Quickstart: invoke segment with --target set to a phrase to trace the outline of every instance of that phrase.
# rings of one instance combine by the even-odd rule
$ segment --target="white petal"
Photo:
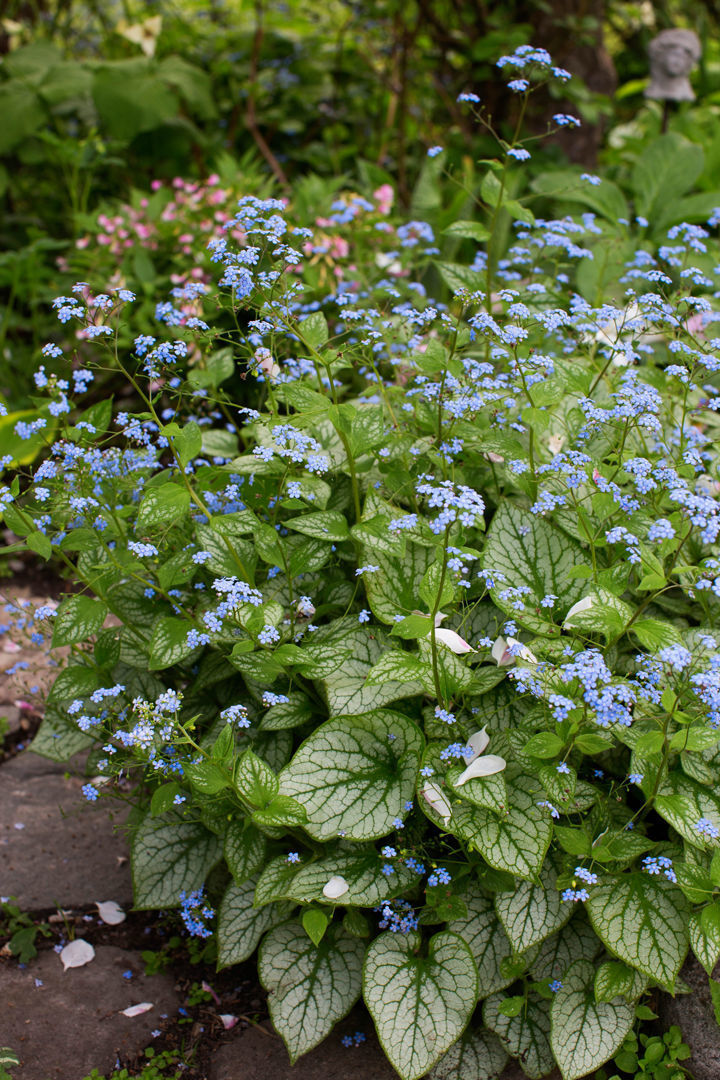
[[[476,651],[458,634],[453,630],[442,628],[435,628],[435,634],[436,640],[440,641],[448,647],[456,654],[462,654]]]
[[[491,754],[481,756],[472,761],[460,775],[456,781],[454,786],[461,786],[471,779],[478,777],[493,775],[504,770],[506,766],[506,761],[501,757]]]
[[[117,925],[125,921],[126,913],[114,900],[102,902],[96,902],[96,906],[101,920],[108,925]]]
[[[59,955],[62,962],[64,970],[77,967],[83,966],[92,961],[95,956],[95,951],[92,945],[83,939],[79,938],[66,945],[61,951]]]
[[[433,810],[442,818],[443,822],[447,824],[451,820],[452,812],[452,807],[449,800],[437,783],[430,781],[423,786],[422,794],[425,799]]]
[[[336,875],[329,879],[323,888],[322,892],[325,897],[331,899],[336,899],[343,895],[349,890],[349,885],[342,876]]]
[[[219,1017],[223,1024],[225,1030],[229,1030],[233,1028],[238,1022],[238,1017],[232,1014],[219,1014]]]
[[[523,645],[516,639],[512,638],[508,638],[507,641],[508,648],[512,647],[514,651],[513,655],[515,659],[521,659],[534,665],[538,663],[537,658],[527,646]]]
[[[566,614],[563,624],[565,626],[572,625],[568,622],[572,616],[578,613],[588,610],[592,607],[594,602],[592,596],[587,596],[582,598],[574,604]]]
[[[498,666],[508,666],[514,663],[514,657],[508,651],[508,642],[504,637],[500,636],[494,641],[491,652],[491,656],[496,662]]]
[[[491,738],[488,736],[486,726],[482,729],[472,734],[467,741],[467,745],[471,747],[473,752],[469,755],[462,755],[467,766],[486,749]]]
[[[127,1008],[121,1011],[121,1014],[131,1018],[142,1014],[150,1010],[154,1007],[154,1003],[142,1002]]]

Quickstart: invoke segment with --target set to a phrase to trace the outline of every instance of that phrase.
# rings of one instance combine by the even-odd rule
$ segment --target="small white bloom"
[[[457,654],[463,654],[477,651],[471,647],[467,641],[454,631],[449,629],[436,627],[435,632],[435,637],[437,641],[441,642]],[[432,637],[432,633],[428,637]]]
[[[61,950],[59,955],[65,971],[71,968],[83,966],[92,961],[95,956],[95,951],[92,945],[83,939],[79,938],[69,943]]]
[[[526,646],[521,644],[517,639],[511,637],[506,639],[500,635],[494,642],[491,652],[491,656],[499,666],[508,666],[516,662],[517,659],[521,659],[529,663],[534,665],[538,663],[537,659],[530,649]]]
[[[558,454],[562,448],[566,440],[565,435],[556,433],[549,437],[548,442],[548,450],[554,455]]]
[[[438,784],[432,781],[427,781],[423,787],[421,793],[423,797],[430,806],[442,819],[445,824],[450,822],[452,815],[452,808],[451,803]]]
[[[467,766],[455,782],[455,787],[464,785],[467,781],[476,777],[493,775],[504,770],[507,763],[502,757],[490,754],[484,756],[484,751],[489,743],[489,737],[485,727],[479,731],[472,734],[467,741],[473,753],[462,756]]]
[[[349,891],[349,886],[346,880],[342,876],[336,875],[331,877],[324,886],[322,891],[324,896],[329,899],[337,899]]]
[[[594,601],[592,596],[587,596],[582,598],[573,605],[567,613],[564,620],[563,625],[571,627],[573,624],[569,621],[573,615],[589,610],[593,605]]]

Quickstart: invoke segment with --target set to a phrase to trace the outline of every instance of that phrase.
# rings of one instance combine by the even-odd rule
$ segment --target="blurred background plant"
[[[569,108],[583,119],[582,133],[557,132],[528,162],[517,197],[532,190],[533,211],[558,210],[556,175],[572,161],[580,171],[597,168],[632,199],[638,168],[662,128],[662,105],[645,101],[648,41],[664,27],[685,25],[699,32],[705,51],[693,78],[697,100],[672,110],[668,131],[695,144],[686,191],[706,198],[689,207],[688,221],[706,219],[720,160],[720,11],[713,0],[628,3],[615,0],[511,0],[503,5],[447,0],[330,0],[321,6],[306,0],[155,0],[151,3],[65,0],[8,0],[0,26],[0,256],[0,400],[17,410],[30,405],[30,377],[39,349],[55,330],[47,315],[49,301],[81,276],[94,281],[121,277],[149,298],[202,260],[210,221],[219,226],[240,194],[283,195],[298,203],[301,217],[326,215],[339,188],[352,188],[367,196],[383,184],[392,185],[397,212],[429,220],[461,190],[477,192],[476,162],[493,154],[491,138],[456,99],[463,90],[477,92],[499,133],[510,132],[520,103],[505,93],[494,64],[499,55],[527,41],[546,48],[574,77],[570,84],[534,96],[528,121],[540,134],[552,114]],[[443,145],[442,167],[428,168],[427,150]],[[584,191],[584,208],[597,211],[597,200]],[[623,217],[621,199],[613,196],[615,217]],[[566,203],[575,209],[583,199],[576,194]],[[568,194],[565,174],[559,194]]]

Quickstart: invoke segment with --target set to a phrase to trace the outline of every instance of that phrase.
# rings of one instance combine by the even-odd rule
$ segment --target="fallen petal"
[[[462,755],[467,766],[484,751],[489,744],[490,738],[487,733],[486,726],[482,729],[472,734],[467,741],[467,745],[471,747],[473,752],[469,755]]]
[[[238,1022],[238,1017],[232,1014],[219,1014],[219,1018],[222,1022],[225,1030],[229,1030],[233,1028]]]
[[[80,967],[85,965],[93,960],[95,956],[95,951],[92,945],[83,939],[78,938],[68,944],[61,950],[59,955],[65,971],[70,968]]]
[[[336,899],[343,895],[349,890],[349,885],[342,876],[336,875],[331,877],[322,890],[324,897],[332,899]]]
[[[131,1006],[126,1009],[121,1011],[121,1014],[131,1018],[142,1014],[150,1010],[154,1007],[154,1003],[143,1002]]]
[[[491,652],[491,656],[496,662],[498,666],[508,666],[514,663],[514,657],[508,652],[508,643],[504,637],[500,636],[494,641]]]
[[[125,921],[127,915],[122,908],[113,900],[102,902],[96,902],[96,906],[101,920],[108,925],[117,925]]]
[[[462,654],[476,651],[458,634],[452,630],[440,627],[435,629],[435,638],[444,644],[457,654]]]
[[[565,626],[573,626],[569,621],[573,615],[590,609],[593,605],[593,597],[587,596],[579,600],[570,608],[565,617],[563,624]]]
[[[452,813],[452,806],[449,800],[437,783],[430,781],[425,784],[422,790],[423,797],[430,806],[442,819],[446,825],[451,819]]]
[[[478,757],[470,763],[457,779],[454,786],[461,786],[471,779],[495,774],[504,770],[507,763],[502,757],[490,754]]]

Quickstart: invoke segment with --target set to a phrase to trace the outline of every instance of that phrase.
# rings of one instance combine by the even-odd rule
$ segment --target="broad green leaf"
[[[594,960],[602,946],[596,935],[584,916],[584,912],[576,912],[573,918],[555,934],[545,940],[538,949],[529,966],[529,974],[537,981],[548,979],[562,979],[570,966],[578,959]]]
[[[399,649],[394,649],[385,653],[369,672],[365,679],[365,685],[369,687],[377,685],[382,686],[390,680],[400,685],[416,684],[420,676],[423,672],[424,666],[416,655]]]
[[[492,899],[482,894],[476,888],[463,898],[467,908],[467,916],[449,921],[447,925],[448,930],[457,934],[468,944],[475,960],[478,972],[478,997],[483,998],[496,991],[503,989],[514,981],[515,974],[504,975],[503,964],[513,953],[512,947],[497,916]]]
[[[683,638],[677,628],[667,621],[653,618],[645,618],[632,623],[631,631],[638,639],[643,648],[655,652],[663,648],[683,644]]]
[[[187,644],[187,638],[191,625],[187,620],[174,617],[160,617],[154,625],[150,647],[149,670],[161,670],[171,666],[188,656],[194,651],[194,647]]]
[[[52,544],[49,538],[43,533],[39,531],[35,531],[28,534],[25,542],[30,549],[41,556],[46,562],[52,555]]]
[[[328,840],[342,833],[351,839],[362,840],[379,838],[392,831],[394,819],[405,817],[404,803],[412,800],[419,763],[423,748],[423,739],[417,727],[404,715],[387,710],[378,710],[359,716],[349,716],[333,719],[320,726],[300,747],[280,776],[280,792],[296,799],[305,807],[308,817],[306,831],[316,839]]]
[[[68,716],[64,708],[48,704],[38,731],[30,745],[31,750],[41,756],[57,762],[66,762],[77,753],[87,750],[95,740],[93,736],[82,732],[72,718]]]
[[[209,871],[220,857],[221,849],[219,839],[198,822],[186,821],[179,815],[171,814],[163,820],[146,816],[133,838],[131,854],[134,900],[135,907],[142,910],[180,906],[180,891],[192,892],[202,885]]]
[[[508,786],[508,807],[505,816],[499,816],[491,811],[479,808],[456,805],[453,809],[453,830],[480,852],[489,865],[527,880],[535,880],[544,860],[552,835],[552,823],[548,816],[537,805],[537,788],[531,777],[515,778]]]
[[[414,696],[421,692],[421,684],[413,682],[400,682],[389,679],[378,685],[367,685],[363,677],[346,676],[340,672],[324,680],[328,711],[332,716],[345,714],[356,715],[371,712],[395,701]]]
[[[206,760],[185,765],[184,774],[196,791],[206,795],[213,795],[230,786],[230,778],[228,772],[217,764]]]
[[[635,969],[628,966],[622,962],[613,960],[605,962],[599,966],[595,972],[594,981],[594,994],[596,1002],[609,1002],[622,995],[629,1001],[634,1002],[643,992],[647,986],[647,978]]]
[[[344,514],[337,511],[326,510],[320,512],[307,514],[285,521],[285,527],[310,537],[329,542],[347,540],[349,536],[347,521]]]
[[[508,1060],[508,1056],[497,1036],[481,1027],[472,1026],[467,1028],[463,1035],[450,1048],[430,1071],[427,1080],[492,1080],[497,1080]]]
[[[380,1042],[390,1062],[404,1080],[413,1080],[424,1075],[462,1033],[476,1004],[477,996],[477,971],[470,949],[458,935],[444,931],[429,939],[427,957],[418,953],[419,935],[406,936],[385,932],[376,938],[368,948],[363,969],[363,996],[374,1022]]]
[[[173,483],[166,483],[149,489],[144,496],[139,507],[137,521],[137,528],[140,533],[157,530],[178,523],[187,516],[190,505],[190,494],[185,488]]]
[[[414,872],[401,864],[394,873],[388,876],[382,873],[383,862],[374,847],[353,845],[342,842],[336,850],[328,852],[321,858],[295,868],[294,876],[281,882],[276,898],[292,899],[302,903],[317,903],[331,905],[341,903],[345,906],[378,907],[385,898],[397,895],[405,890],[417,880]],[[323,888],[333,876],[343,876],[349,888],[338,901],[324,897]]]
[[[562,751],[564,744],[563,740],[554,732],[549,732],[540,732],[530,738],[523,748],[523,753],[539,759],[543,759],[557,757]]]
[[[269,931],[261,943],[258,964],[260,981],[268,994],[269,1009],[273,1024],[285,1043],[292,1062],[322,1041],[337,1021],[347,1014],[360,996],[362,985],[362,960],[365,948],[364,942],[336,927],[330,929],[317,947],[310,941],[300,922],[290,921]]]
[[[329,922],[327,914],[323,911],[317,908],[309,908],[303,912],[301,920],[304,929],[313,944],[317,946],[322,939],[327,929]]]
[[[515,952],[521,953],[548,937],[569,921],[573,913],[571,904],[562,902],[557,887],[557,874],[553,867],[546,865],[543,869],[539,882],[521,881],[513,893],[497,893],[495,899],[496,911]]]
[[[483,242],[489,238],[489,233],[487,228],[478,222],[462,220],[454,222],[443,230],[443,235],[474,240],[478,242]]]
[[[620,218],[629,218],[628,203],[620,188],[609,180],[603,178],[600,184],[594,185],[581,179],[578,173],[568,170],[545,171],[533,180],[531,186],[533,191],[564,201],[577,203],[596,211],[616,224]]]
[[[652,222],[659,217],[668,204],[691,189],[704,168],[704,154],[701,146],[676,133],[665,133],[644,147],[638,158],[632,174],[632,185],[635,195],[635,212]]]
[[[76,595],[61,603],[53,622],[52,648],[86,641],[101,629],[108,613],[107,605],[101,601],[84,595]]]
[[[237,884],[241,884],[262,868],[266,860],[267,842],[266,837],[256,828],[245,819],[236,816],[228,824],[224,839],[224,858]]]
[[[253,822],[261,827],[290,826],[303,825],[306,820],[306,813],[304,808],[295,800],[285,795],[276,795],[267,805],[255,811],[252,816]]]
[[[456,787],[456,783],[465,766],[453,765],[448,770],[446,774],[446,781],[456,796],[476,806],[493,811],[497,814],[503,815],[508,805],[508,799],[505,781],[502,771],[483,777],[472,778],[461,785]]]
[[[274,799],[280,789],[278,779],[268,764],[254,753],[251,749],[246,749],[238,759],[235,768],[235,784],[240,794],[254,807],[263,807]]]
[[[364,573],[362,579],[369,605],[376,618],[389,625],[394,625],[396,614],[409,615],[417,608],[419,600],[419,587],[428,566],[435,558],[435,550],[415,544],[408,544],[404,557],[395,557],[378,550],[371,543],[362,545],[361,551],[364,564],[378,566],[378,571]]]
[[[101,677],[97,669],[80,664],[74,664],[61,670],[55,679],[47,697],[49,703],[70,701],[77,698],[88,698],[91,693],[102,685]]]
[[[326,318],[322,312],[317,311],[310,314],[298,325],[298,331],[304,341],[313,348],[318,349],[328,341],[328,326]]]
[[[270,707],[262,719],[260,726],[263,731],[280,730],[290,729],[307,723],[312,717],[312,706],[308,697],[304,693],[292,692],[288,696],[290,700]]]
[[[528,998],[526,1006],[514,1017],[507,1017],[499,1011],[505,995],[500,993],[487,998],[483,1007],[483,1018],[487,1026],[499,1036],[501,1042],[512,1056],[520,1059],[524,1073],[533,1080],[539,1080],[549,1072],[555,1063],[549,1040],[550,1032],[549,1002],[531,993]]]
[[[680,890],[642,873],[621,875],[592,887],[586,907],[594,929],[607,948],[619,958],[671,992],[688,948],[687,904]]]
[[[720,904],[714,902],[706,906],[699,912],[692,912],[688,923],[691,949],[709,976],[712,974],[720,958]]]
[[[218,970],[248,959],[255,950],[266,931],[283,922],[292,913],[292,904],[269,904],[261,908],[253,908],[253,900],[256,877],[241,884],[233,882],[227,887],[219,909],[217,926]]]
[[[720,799],[713,789],[706,787],[688,777],[673,771],[655,799],[654,809],[691,845],[701,849],[716,849],[719,842],[699,832],[695,826],[703,817],[720,827]]]
[[[352,421],[350,436],[350,444],[352,453],[356,456],[360,456],[368,450],[383,444],[388,439],[387,430],[382,405],[362,405],[358,410]]]
[[[184,468],[187,464],[200,454],[202,447],[202,430],[196,422],[190,421],[179,428],[178,433],[172,436],[171,442],[179,461],[180,466]]]
[[[558,597],[558,606],[568,608],[580,599],[586,586],[582,581],[567,579],[567,569],[584,560],[583,550],[578,543],[548,521],[504,501],[493,518],[488,533],[483,558],[483,567],[496,572],[497,577],[492,596],[495,604],[529,629],[544,632],[548,626],[548,619],[535,613],[545,595],[552,594]],[[525,607],[522,611],[515,611],[511,600],[501,600],[500,593],[509,587],[527,587],[531,591],[524,597]]]
[[[551,1013],[551,1045],[564,1080],[576,1080],[597,1068],[614,1055],[633,1026],[635,1015],[632,1005],[619,999],[609,1002],[595,1002],[588,992],[593,976],[593,965],[581,959],[573,965],[565,976],[562,987],[554,996]]]
[[[157,788],[153,793],[150,804],[150,812],[151,816],[156,817],[160,816],[172,810],[175,798],[181,794],[182,789],[180,784],[176,781],[172,781]]]

